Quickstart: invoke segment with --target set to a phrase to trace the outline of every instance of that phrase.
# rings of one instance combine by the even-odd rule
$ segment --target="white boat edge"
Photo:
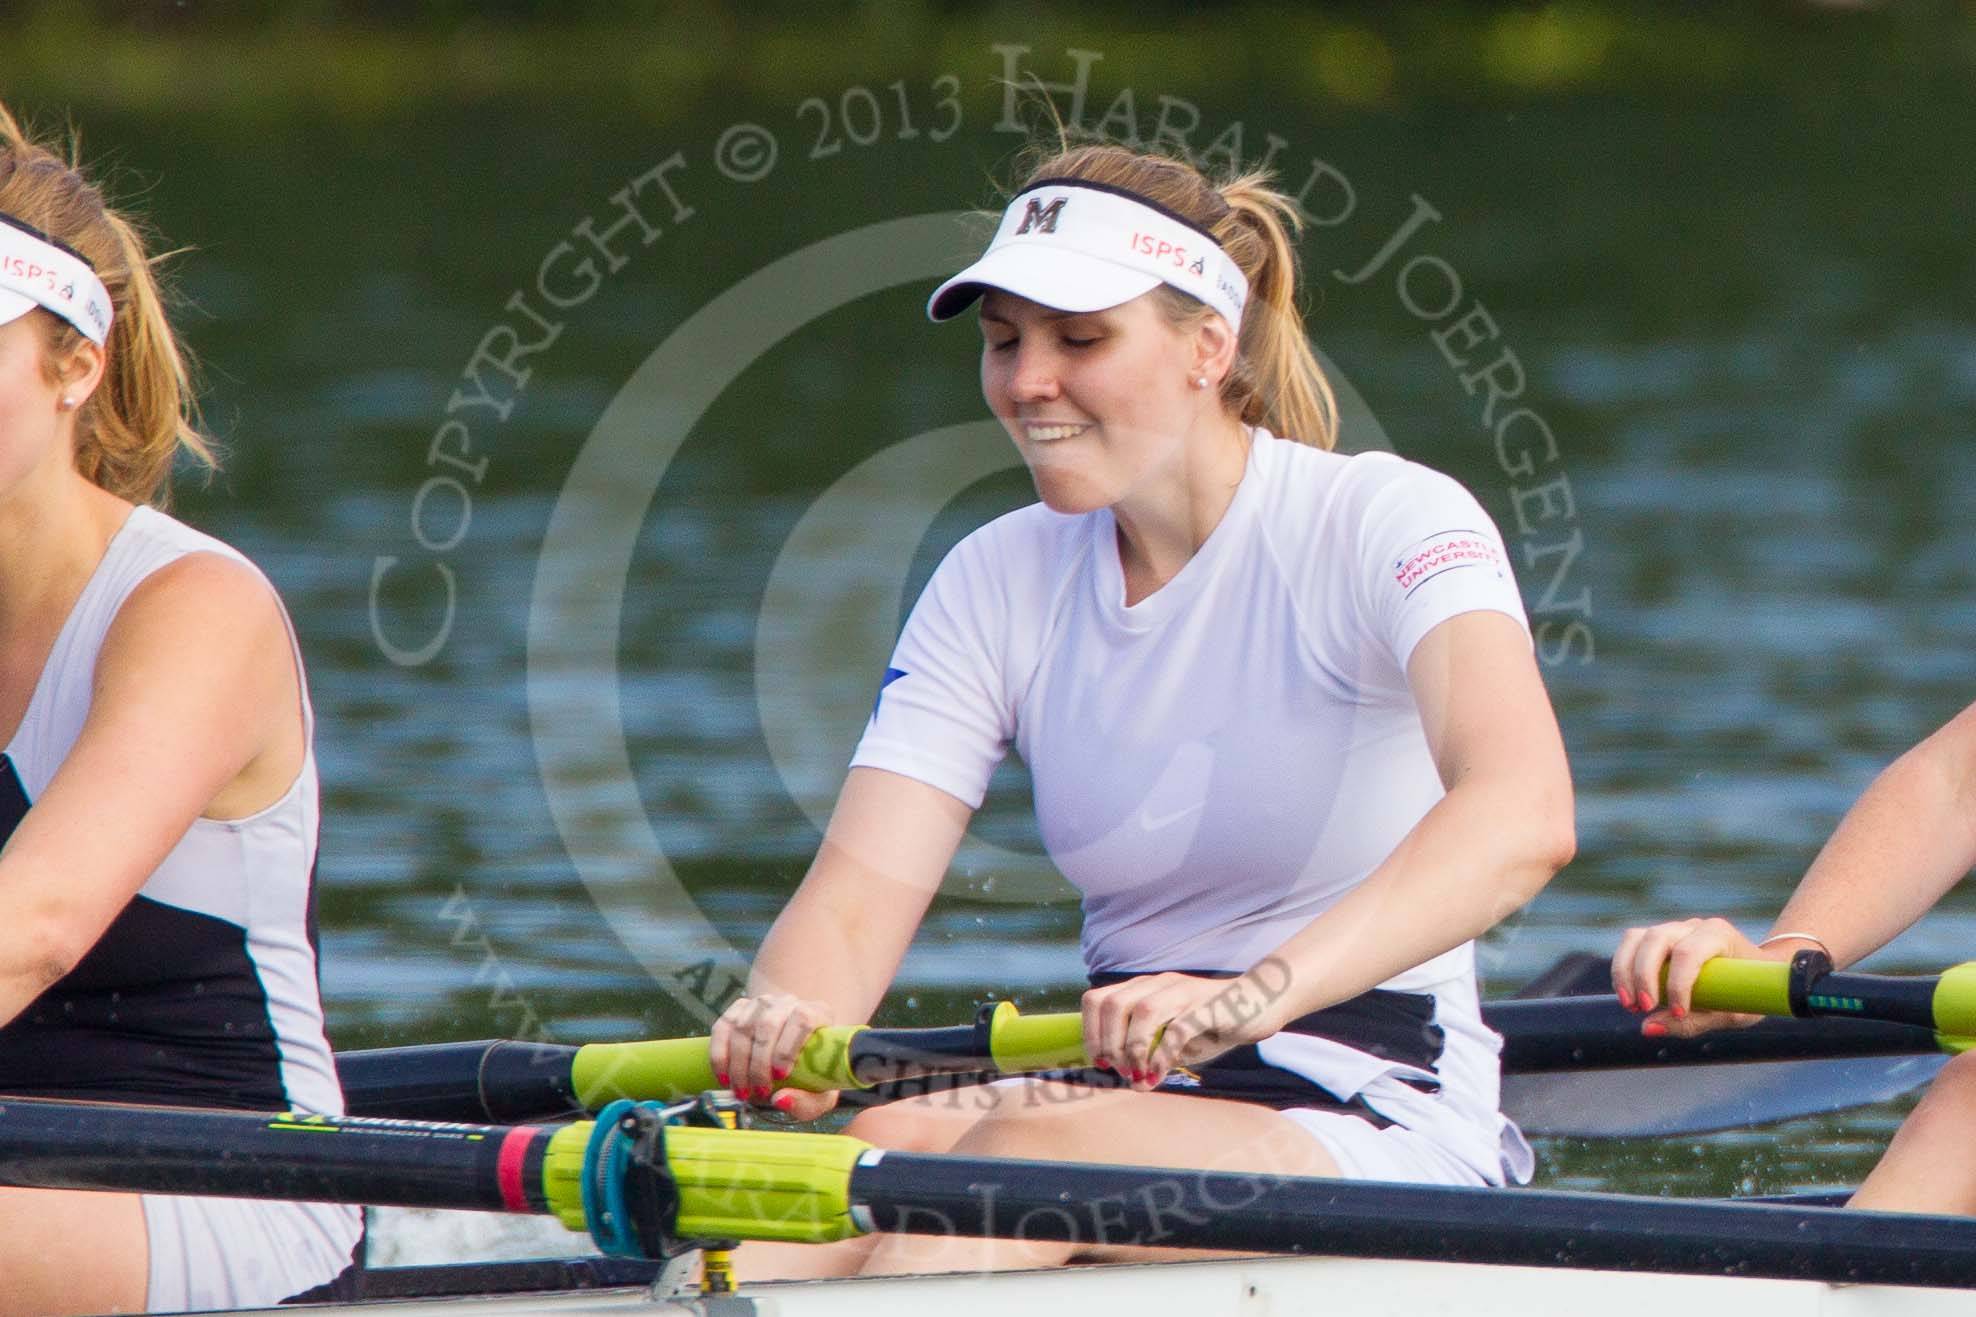
[[[1206,1261],[1071,1267],[1033,1271],[752,1284],[719,1299],[657,1297],[644,1288],[406,1300],[256,1310],[272,1317],[310,1312],[398,1317],[557,1315],[628,1312],[733,1317],[958,1317],[976,1313],[1110,1311],[1213,1317],[1285,1317],[1313,1312],[1355,1317],[1417,1317],[1444,1312],[1469,1317],[1695,1317],[1720,1313],[1769,1317],[1963,1317],[1976,1310],[1976,1293],[1967,1290],[1876,1285],[1834,1285],[1812,1281],[1377,1259],[1279,1257]]]

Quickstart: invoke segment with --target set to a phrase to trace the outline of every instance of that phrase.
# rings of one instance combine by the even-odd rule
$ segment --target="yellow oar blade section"
[[[996,1006],[990,1026],[991,1052],[997,1069],[1012,1074],[1086,1065],[1082,1029],[1082,1016],[1074,1013],[1022,1016],[1012,1003],[1004,1001]]]
[[[1791,968],[1788,963],[1717,958],[1704,964],[1697,979],[1692,996],[1694,1008],[1699,1009],[1781,1016],[1789,1016],[1791,1012],[1789,987]],[[1662,987],[1665,996],[1665,974],[1663,970]]]
[[[1976,962],[1966,962],[1950,968],[1941,975],[1933,997],[1933,1011],[1936,1030],[1959,1040],[1976,1036]]]
[[[852,1220],[849,1187],[853,1165],[871,1146],[848,1136],[764,1130],[725,1130],[683,1126],[666,1129],[667,1161],[680,1196],[679,1235],[689,1238],[767,1240],[811,1243],[830,1242],[863,1233]]]
[[[582,1173],[586,1150],[595,1127],[594,1121],[580,1121],[564,1126],[551,1136],[543,1168],[544,1192],[552,1212],[566,1229],[582,1234],[589,1232],[589,1223],[582,1196]]]
[[[673,1231],[679,1238],[766,1240],[813,1243],[835,1241],[863,1233],[852,1219],[849,1187],[852,1168],[872,1146],[848,1136],[764,1130],[732,1130],[680,1125],[665,1129],[666,1162],[678,1195],[679,1211]],[[544,1168],[544,1186],[551,1210],[566,1228],[581,1233],[589,1231],[582,1193],[583,1166],[596,1122],[582,1121],[564,1127],[551,1137]]]

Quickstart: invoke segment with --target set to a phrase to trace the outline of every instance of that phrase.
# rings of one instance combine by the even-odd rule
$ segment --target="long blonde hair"
[[[4,105],[0,105],[0,210],[61,242],[90,263],[110,294],[114,319],[107,344],[104,381],[83,405],[76,420],[76,470],[101,488],[135,503],[167,504],[172,463],[181,449],[209,470],[217,465],[212,445],[201,433],[187,363],[167,316],[164,294],[137,222],[107,205],[100,189],[79,171],[73,141],[64,153],[29,135]],[[46,334],[45,368],[52,379],[84,339],[79,330],[48,313],[34,315]]]
[[[1235,364],[1221,385],[1221,399],[1247,423],[1327,450],[1334,447],[1337,435],[1336,398],[1308,342],[1297,300],[1299,277],[1295,240],[1303,225],[1296,201],[1272,187],[1272,175],[1254,170],[1216,184],[1185,160],[1108,143],[1072,145],[1060,138],[1056,148],[1027,166],[1019,193],[1043,179],[1078,179],[1122,190],[1178,215],[1213,237],[1249,279],[1250,295],[1242,319]],[[1182,327],[1212,313],[1202,302],[1164,284],[1156,291],[1171,322]]]

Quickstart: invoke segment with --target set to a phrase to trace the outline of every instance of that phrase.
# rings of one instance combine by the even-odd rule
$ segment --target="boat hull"
[[[1849,1313],[1891,1317],[1967,1317],[1972,1305],[1968,1290],[1829,1284],[1807,1281],[1367,1259],[1285,1257],[1063,1268],[1038,1271],[756,1284],[719,1300],[655,1297],[647,1287],[349,1304],[317,1311],[397,1317],[554,1315],[572,1317],[593,1313],[692,1314],[709,1317],[955,1317],[978,1313],[1129,1312],[1186,1314],[1190,1317],[1271,1317],[1320,1312],[1346,1317],[1417,1317],[1441,1311],[1471,1317],[1650,1317],[1764,1314],[1768,1317],[1846,1317]],[[287,1308],[266,1310],[269,1317],[296,1312]]]

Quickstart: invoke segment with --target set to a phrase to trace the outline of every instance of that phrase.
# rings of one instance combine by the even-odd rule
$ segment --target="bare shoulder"
[[[126,599],[105,637],[98,673],[114,672],[128,660],[141,659],[145,668],[172,668],[178,659],[210,668],[239,670],[238,664],[278,660],[286,667],[288,646],[286,625],[277,596],[267,579],[251,564],[215,551],[190,552],[151,573]]]
[[[1925,740],[1918,749],[1940,755],[1949,761],[1951,767],[1976,779],[1976,704],[1970,704],[1941,728]]]

